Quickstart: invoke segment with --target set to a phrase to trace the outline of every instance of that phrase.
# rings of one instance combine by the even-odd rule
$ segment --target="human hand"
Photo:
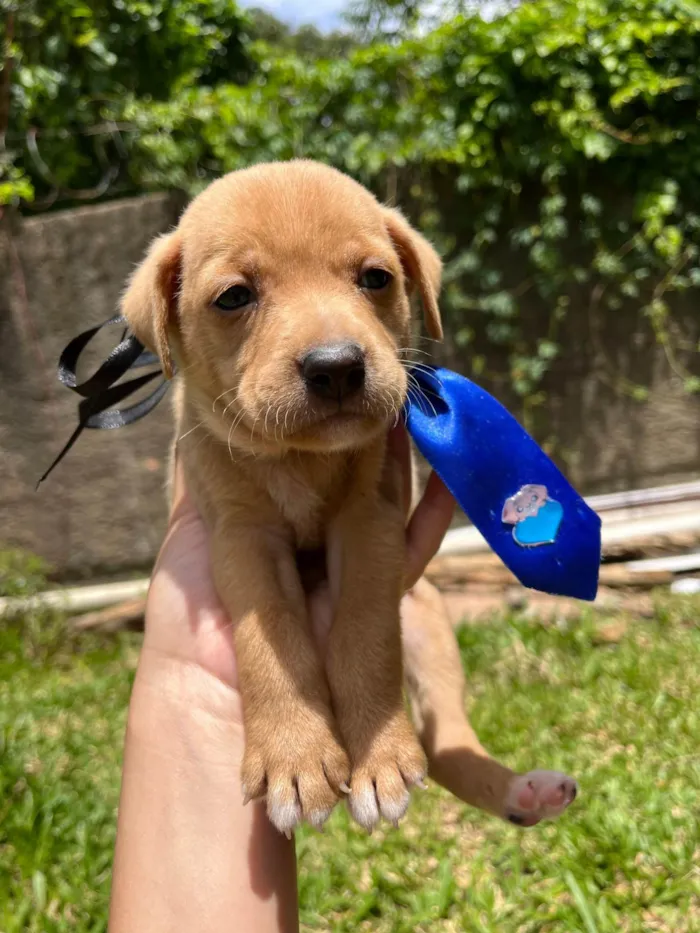
[[[124,933],[136,929],[164,931],[186,928],[210,931],[230,930],[233,917],[237,928],[274,933],[299,931],[293,844],[275,831],[260,802],[244,806],[239,775],[244,749],[244,734],[231,620],[217,595],[211,574],[207,530],[186,490],[182,465],[175,465],[173,506],[168,530],[153,575],[147,603],[145,637],[129,713],[110,915],[110,933]],[[439,480],[432,476],[407,529],[407,587],[415,583],[438,547],[452,516],[454,501]],[[309,614],[321,648],[333,618],[327,584],[320,584],[308,593]],[[403,426],[390,434],[392,465],[407,492],[410,467],[409,440]],[[410,496],[406,494],[403,502],[408,513]]]

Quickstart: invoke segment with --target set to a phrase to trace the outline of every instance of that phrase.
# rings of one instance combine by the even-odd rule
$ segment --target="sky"
[[[341,26],[341,13],[349,4],[350,0],[241,0],[242,6],[264,8],[272,13],[280,20],[292,26],[298,26],[304,24],[312,24],[323,31],[330,31]],[[478,4],[479,11],[482,16],[489,19],[503,9],[503,3],[499,0],[487,0]]]
[[[254,6],[268,10],[280,20],[294,26],[303,24],[312,23],[322,30],[331,30],[340,24],[340,13],[347,4],[347,0],[242,0],[242,5],[250,7]]]

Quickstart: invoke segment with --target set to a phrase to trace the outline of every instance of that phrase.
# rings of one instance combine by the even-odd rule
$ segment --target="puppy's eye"
[[[388,286],[392,279],[391,274],[385,270],[380,268],[371,268],[363,272],[359,280],[360,287],[371,290],[381,290]]]
[[[215,300],[214,304],[220,311],[229,312],[239,310],[250,304],[254,299],[252,291],[244,285],[235,285],[226,290]]]

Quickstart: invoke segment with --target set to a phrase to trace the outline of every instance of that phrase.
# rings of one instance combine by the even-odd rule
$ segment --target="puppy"
[[[398,419],[409,388],[404,364],[412,337],[410,295],[419,294],[427,331],[436,340],[442,335],[438,304],[442,263],[432,247],[397,211],[383,206],[358,183],[323,165],[302,161],[258,166],[218,179],[190,204],[175,231],[157,240],[130,283],[121,308],[137,338],[158,355],[168,377],[177,369],[176,436],[190,491],[210,531],[212,567],[217,588],[233,622],[246,734],[242,779],[247,798],[266,797],[270,821],[287,835],[302,819],[321,827],[341,795],[346,793],[353,818],[370,830],[382,817],[396,823],[408,806],[409,792],[426,774],[426,757],[404,707],[400,607],[403,590],[405,521],[400,491],[386,463],[386,430]],[[324,548],[335,616],[323,661],[312,639],[296,554]],[[489,772],[482,791],[466,790],[476,804],[506,816],[513,775],[505,769],[502,787]],[[431,691],[421,691],[420,662],[411,677],[425,743],[439,758],[439,741],[430,739]],[[459,659],[450,654],[449,670],[459,678]],[[479,752],[475,757],[477,770],[490,760]]]

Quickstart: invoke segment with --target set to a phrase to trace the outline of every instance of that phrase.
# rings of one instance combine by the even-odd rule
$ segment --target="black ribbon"
[[[83,397],[78,406],[78,425],[63,448],[37,483],[37,489],[71,449],[84,429],[115,429],[131,424],[148,414],[162,400],[171,383],[164,378],[153,392],[136,404],[124,409],[112,408],[130,395],[162,375],[158,357],[146,350],[141,342],[124,327],[120,342],[92,376],[83,382],[78,384],[76,373],[78,361],[82,352],[94,337],[104,326],[127,323],[121,315],[116,315],[101,324],[78,335],[65,348],[60,357],[57,376],[61,383]],[[116,384],[129,370],[153,366],[159,365],[157,370],[120,384]]]

